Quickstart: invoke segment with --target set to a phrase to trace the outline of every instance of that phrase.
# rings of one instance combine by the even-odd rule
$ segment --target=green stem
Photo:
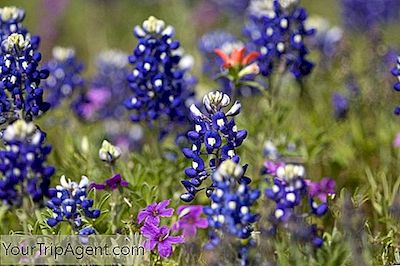
[[[116,205],[117,201],[117,194],[113,191],[112,193],[110,206],[111,208],[110,212],[112,217],[111,219],[112,221],[112,233],[115,234],[117,230],[117,219],[116,221],[117,215]]]

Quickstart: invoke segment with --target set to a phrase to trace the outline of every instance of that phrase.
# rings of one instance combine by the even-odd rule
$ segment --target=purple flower
[[[86,96],[86,102],[84,103],[80,106],[80,110],[78,111],[85,119],[89,119],[97,112],[102,108],[111,96],[110,92],[108,91],[104,88],[94,88],[90,90],[89,90]]]
[[[184,238],[181,236],[170,236],[170,229],[166,226],[159,227],[154,224],[150,223],[145,223],[141,229],[141,233],[148,239],[144,243],[144,247],[150,251],[154,249],[158,245],[158,252],[161,257],[170,257],[172,253],[172,244],[179,244],[184,242]]]
[[[165,200],[159,203],[153,203],[149,205],[145,208],[140,211],[138,215],[137,220],[139,224],[145,221],[145,223],[150,223],[155,225],[158,226],[160,222],[160,217],[171,217],[175,209],[171,208],[167,208],[165,207],[169,205],[170,201],[171,200]]]
[[[340,93],[334,93],[332,97],[332,104],[334,112],[334,115],[337,120],[345,119],[347,116],[349,109],[349,102],[348,98]]]
[[[276,175],[276,172],[279,167],[284,166],[284,164],[283,162],[265,161],[264,163],[265,173],[271,175]]]
[[[201,214],[203,213],[203,206],[199,205],[195,205],[189,206],[184,205],[177,208],[177,212],[179,216],[179,220],[173,225],[172,230],[177,231],[182,230],[183,235],[185,239],[196,236],[197,228],[203,228],[203,229],[208,227],[208,222],[206,218],[201,218]]]
[[[398,133],[395,138],[393,142],[393,145],[395,148],[399,148],[400,146],[400,133]]]
[[[94,188],[97,190],[103,190],[107,189],[114,190],[119,188],[120,187],[127,187],[129,184],[126,180],[122,179],[121,175],[119,174],[117,174],[112,177],[108,179],[103,183],[92,183],[90,186],[90,188]]]
[[[335,188],[336,184],[335,180],[331,179],[327,177],[325,177],[319,182],[315,182],[308,180],[307,183],[309,189],[309,193],[311,197],[318,197],[322,202],[326,202],[327,200],[328,195],[336,194],[335,193]]]

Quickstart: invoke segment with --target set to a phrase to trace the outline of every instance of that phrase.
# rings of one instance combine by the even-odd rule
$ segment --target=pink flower
[[[170,236],[170,229],[166,226],[158,227],[157,225],[150,223],[145,223],[141,230],[142,235],[148,239],[144,243],[144,248],[151,251],[158,245],[158,254],[162,257],[170,257],[172,253],[172,244],[179,244],[184,242],[184,238],[181,236]]]
[[[165,200],[159,203],[153,203],[149,205],[145,208],[140,211],[137,218],[139,224],[145,221],[145,223],[150,223],[154,225],[158,226],[160,222],[160,217],[171,217],[175,209],[171,208],[167,208],[165,207],[169,205],[170,201],[171,200]]]
[[[185,239],[196,236],[197,228],[203,228],[203,229],[208,227],[208,222],[206,218],[201,218],[201,214],[203,213],[203,206],[197,205],[193,205],[191,206],[180,206],[177,210],[179,216],[179,220],[173,225],[172,229],[176,231],[182,230],[183,235]]]
[[[85,118],[90,118],[91,116],[105,105],[111,96],[110,92],[105,88],[93,88],[88,91],[86,96],[88,100],[88,103],[85,103],[82,107],[82,113]]]
[[[400,133],[398,133],[395,138],[393,144],[394,147],[399,148],[400,146]]]
[[[276,176],[276,172],[279,167],[284,167],[285,164],[282,162],[267,161],[263,163],[266,171],[266,174],[273,175],[271,176]]]
[[[319,182],[314,182],[310,180],[306,180],[307,185],[309,189],[309,195],[312,197],[318,197],[322,202],[326,202],[327,200],[328,195],[332,195],[335,194],[335,188],[336,184],[335,180],[331,179],[327,177],[325,177]]]

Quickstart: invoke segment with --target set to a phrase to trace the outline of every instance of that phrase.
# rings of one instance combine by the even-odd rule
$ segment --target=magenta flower
[[[182,206],[178,207],[177,212],[179,216],[179,220],[174,224],[172,228],[174,231],[178,231],[182,230],[183,235],[185,239],[196,236],[197,228],[203,228],[203,229],[208,227],[208,222],[206,218],[200,218],[203,211],[203,206],[197,205],[193,205],[191,206]]]
[[[400,146],[400,134],[399,132],[396,136],[396,138],[394,140],[393,145],[395,148],[399,148]]]
[[[105,183],[91,183],[90,188],[94,188],[98,190],[103,190],[107,189],[114,190],[119,188],[120,187],[127,187],[129,184],[126,180],[122,179],[122,178],[120,174],[116,174],[116,175],[106,180]]]
[[[165,200],[159,203],[153,203],[149,205],[145,208],[140,211],[137,218],[139,224],[145,221],[145,223],[150,223],[154,225],[158,226],[160,222],[160,217],[171,217],[175,209],[171,208],[167,208],[165,207],[169,205],[170,201],[171,200]]]
[[[335,194],[335,188],[336,184],[335,180],[331,179],[327,177],[325,177],[319,182],[315,182],[308,180],[307,179],[307,184],[309,189],[309,193],[311,197],[318,197],[322,202],[326,202],[327,200],[328,195],[332,195]]]
[[[158,254],[162,257],[170,257],[172,253],[172,244],[179,244],[184,242],[184,238],[181,236],[170,236],[170,229],[166,226],[159,227],[154,224],[146,222],[141,229],[141,234],[148,239],[144,243],[144,248],[151,251],[158,245]]]
[[[267,161],[263,163],[267,174],[274,176],[276,175],[276,172],[279,167],[284,166],[284,163],[282,162]]]
[[[111,93],[105,88],[91,88],[87,93],[87,95],[88,103],[83,104],[82,109],[82,113],[85,118],[91,118],[94,114],[95,113],[105,105],[110,97],[111,97]]]

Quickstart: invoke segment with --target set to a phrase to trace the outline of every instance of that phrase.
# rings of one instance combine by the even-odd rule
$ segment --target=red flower
[[[260,54],[258,52],[254,51],[250,52],[249,54],[245,55],[246,52],[244,47],[238,49],[234,48],[232,52],[229,56],[220,49],[214,49],[214,52],[223,60],[224,64],[223,66],[228,69],[235,66],[239,65],[240,66],[245,66],[249,64],[253,61],[258,58]]]

